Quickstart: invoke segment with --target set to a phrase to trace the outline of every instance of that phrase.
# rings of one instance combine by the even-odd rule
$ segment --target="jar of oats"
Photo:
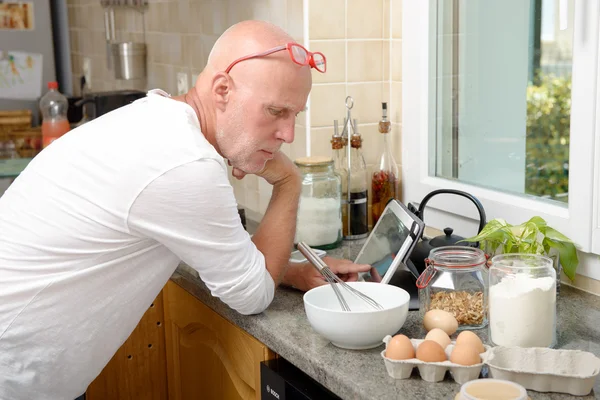
[[[417,280],[419,291],[420,311],[422,318],[428,310],[438,309],[447,311],[454,315],[458,323],[458,330],[469,330],[485,328],[488,322],[487,314],[488,304],[488,276],[487,259],[483,251],[476,248],[464,246],[445,246],[432,249],[426,261],[426,268]]]

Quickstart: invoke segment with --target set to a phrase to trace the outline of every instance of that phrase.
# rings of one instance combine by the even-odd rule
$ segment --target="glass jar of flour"
[[[302,176],[302,188],[297,218],[296,233],[294,243],[302,241],[312,247],[325,250],[338,247],[342,241],[341,178],[334,170],[334,164],[331,158],[314,156],[295,159],[295,163],[298,167]]]
[[[556,275],[552,259],[544,256],[532,254],[503,254],[492,257],[489,275],[489,337],[492,344],[496,346],[540,347],[554,347],[556,343]]]

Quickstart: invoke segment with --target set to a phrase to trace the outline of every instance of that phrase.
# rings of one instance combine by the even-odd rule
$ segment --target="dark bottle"
[[[350,143],[351,147],[350,154],[350,171],[349,188],[350,194],[349,217],[349,230],[347,239],[358,239],[368,236],[368,187],[369,181],[368,176],[368,172],[362,152],[362,139],[357,130],[357,125],[354,121],[355,131],[350,138]]]

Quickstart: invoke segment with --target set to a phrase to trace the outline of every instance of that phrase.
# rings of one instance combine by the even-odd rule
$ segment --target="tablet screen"
[[[370,264],[372,267],[369,272],[362,274],[362,280],[374,282],[387,282],[392,278],[386,275],[391,268],[392,274],[408,250],[413,241],[411,234],[410,226],[413,221],[407,218],[405,223],[401,218],[402,209],[395,204],[389,204],[386,208],[357,258],[355,262],[362,264]],[[395,259],[399,253],[401,255],[400,259]]]

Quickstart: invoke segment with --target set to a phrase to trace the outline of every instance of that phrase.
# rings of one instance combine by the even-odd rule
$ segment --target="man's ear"
[[[229,75],[223,72],[221,72],[214,75],[212,82],[212,93],[214,100],[215,107],[221,111],[225,111],[232,89],[233,83]]]

